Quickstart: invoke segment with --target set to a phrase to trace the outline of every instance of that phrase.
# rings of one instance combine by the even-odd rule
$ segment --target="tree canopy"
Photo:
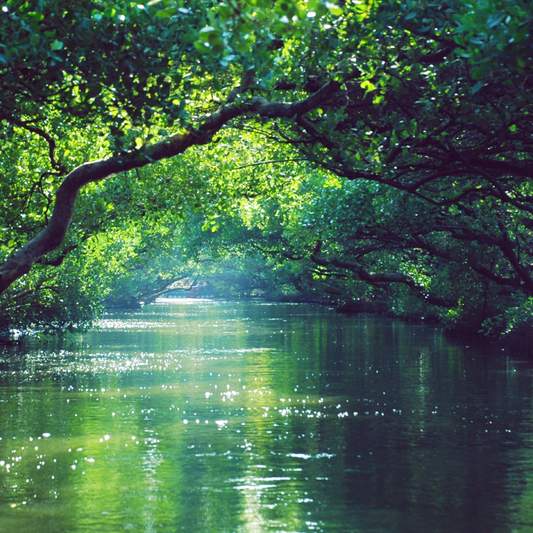
[[[487,330],[504,331],[528,320],[533,294],[532,256],[533,194],[530,176],[532,145],[532,6],[528,1],[341,1],[303,0],[235,2],[155,0],[145,3],[96,1],[12,1],[2,3],[0,19],[0,102],[3,211],[0,215],[0,288],[4,313],[0,329],[53,323],[68,328],[88,321],[106,294],[104,279],[118,278],[157,264],[157,283],[214,270],[208,258],[239,257],[258,262],[256,280],[274,272],[282,284],[336,298],[380,298],[392,310],[415,306],[450,322],[464,320]]]

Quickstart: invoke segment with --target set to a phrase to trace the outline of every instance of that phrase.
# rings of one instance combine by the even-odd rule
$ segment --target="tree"
[[[8,259],[0,268],[0,293],[29,271],[34,263],[61,245],[71,221],[78,192],[88,184],[180,154],[192,146],[207,143],[228,122],[244,114],[273,118],[300,116],[327,100],[341,85],[337,80],[329,81],[311,95],[287,104],[267,101],[263,96],[252,96],[251,91],[257,84],[250,73],[253,69],[262,74],[284,50],[276,46],[276,34],[288,26],[284,21],[291,12],[301,27],[292,33],[302,33],[302,27],[320,32],[320,25],[307,21],[306,10],[296,13],[294,5],[284,4],[280,7],[251,6],[245,10],[225,3],[213,12],[210,2],[197,2],[185,8],[169,2],[151,2],[146,6],[127,2],[104,5],[99,2],[68,3],[58,0],[48,5],[8,2],[4,7],[2,36],[15,42],[15,47],[4,49],[3,62],[1,116],[8,132],[28,132],[47,143],[50,169],[40,175],[39,182],[51,175],[65,176],[55,194],[54,208],[45,228]],[[89,125],[104,131],[104,148],[115,153],[109,157],[80,165],[70,173],[58,158],[56,141],[50,130],[66,135],[67,130],[85,128]],[[210,108],[211,101],[231,89],[225,103],[217,111],[195,118],[192,113]],[[169,135],[161,126],[181,126],[181,132]],[[267,17],[272,15],[273,25],[264,26]],[[32,78],[32,91],[27,88],[27,79]],[[163,139],[151,143],[155,134]],[[240,77],[242,82],[238,87],[233,86]],[[210,19],[215,26],[205,25]]]
[[[477,325],[497,311],[529,301],[533,294],[530,239],[533,226],[530,172],[531,144],[532,82],[528,66],[531,55],[531,5],[519,2],[463,2],[395,3],[383,2],[367,16],[362,26],[355,10],[347,11],[337,29],[337,64],[351,61],[361,71],[357,79],[347,81],[338,96],[329,106],[272,129],[270,134],[280,142],[293,143],[308,160],[342,178],[376,185],[362,188],[355,198],[331,206],[325,216],[342,207],[348,212],[345,232],[338,216],[328,217],[334,229],[316,231],[315,243],[307,245],[307,256],[333,275],[341,270],[352,272],[372,285],[404,284],[428,302],[444,307],[464,306],[467,289],[461,296],[451,280],[461,275],[465,280],[464,288],[474,285],[484,308]],[[395,265],[395,270],[386,272],[383,267]]]
[[[3,241],[4,264],[0,267],[0,291],[5,291],[39,262],[59,263],[84,236],[69,244],[66,232],[75,214],[74,202],[80,190],[105,191],[87,186],[149,165],[222,138],[229,127],[255,131],[258,143],[283,146],[289,159],[304,158],[326,175],[368,184],[358,190],[362,197],[347,195],[338,201],[358,216],[336,236],[321,238],[304,232],[306,258],[327,275],[348,271],[374,286],[403,286],[428,301],[451,309],[459,300],[445,281],[454,271],[516,299],[533,297],[530,239],[533,207],[529,172],[531,152],[531,24],[533,9],[529,3],[512,1],[384,2],[346,0],[341,6],[318,0],[244,3],[196,1],[185,4],[163,0],[142,5],[125,2],[54,2],[7,2],[0,27],[5,45],[0,57],[2,92],[0,110],[4,131],[6,168],[14,169],[4,189],[8,202]],[[86,234],[103,231],[110,220],[97,214]],[[94,203],[114,213],[107,195]],[[346,231],[352,246],[340,246],[338,237]],[[29,140],[37,148],[30,156],[21,148]],[[18,174],[30,171],[31,179],[23,181]],[[125,208],[125,216],[137,216]]]

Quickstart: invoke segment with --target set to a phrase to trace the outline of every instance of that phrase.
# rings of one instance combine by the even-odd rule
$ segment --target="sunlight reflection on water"
[[[439,331],[383,319],[344,317],[315,306],[192,302],[163,303],[130,313],[118,312],[104,319],[99,330],[59,347],[30,348],[0,366],[0,531],[65,532],[99,531],[212,532],[298,531],[381,532],[486,532],[506,527],[530,496],[518,489],[532,470],[521,449],[530,449],[531,389],[528,363],[506,373],[507,361],[487,358],[445,341]]]

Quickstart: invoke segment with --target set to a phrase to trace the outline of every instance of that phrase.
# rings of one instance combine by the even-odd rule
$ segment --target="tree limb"
[[[40,128],[33,126],[27,122],[18,119],[0,110],[0,120],[5,120],[11,124],[19,127],[36,134],[43,138],[48,143],[49,149],[49,155],[52,168],[59,174],[63,174],[66,173],[66,168],[61,163],[56,160],[55,156],[56,142],[49,134]]]
[[[144,167],[155,162],[175,156],[184,152],[192,146],[210,143],[213,135],[234,118],[248,113],[269,118],[291,118],[301,116],[328,100],[340,87],[340,82],[330,81],[310,96],[302,100],[291,103],[271,102],[262,97],[254,97],[223,105],[219,110],[200,119],[200,126],[196,129],[174,134],[158,142],[135,151],[116,155],[100,160],[82,164],[67,175],[56,192],[53,212],[47,227],[35,237],[11,256],[0,268],[0,295],[4,292],[10,285],[30,271],[34,263],[48,253],[59,247],[65,237],[73,215],[78,192],[87,184],[100,181],[119,173]]]
[[[457,306],[457,301],[443,298],[429,292],[423,287],[419,285],[409,276],[402,273],[369,273],[357,264],[350,262],[336,259],[330,260],[313,255],[311,258],[313,262],[322,266],[333,266],[356,272],[359,278],[363,281],[373,285],[381,283],[401,283],[410,287],[420,298],[424,299],[427,303],[441,307],[452,308]]]

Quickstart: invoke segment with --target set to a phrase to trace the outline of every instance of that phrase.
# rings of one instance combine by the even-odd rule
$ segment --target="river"
[[[278,304],[184,299],[163,301],[138,311],[113,313],[105,316],[98,329],[68,340],[34,341],[0,350],[0,531],[7,533],[141,532],[146,533],[186,532],[487,533],[533,533],[533,471],[532,364],[497,349],[446,339],[440,328],[384,318],[344,316],[327,307],[304,304]]]

